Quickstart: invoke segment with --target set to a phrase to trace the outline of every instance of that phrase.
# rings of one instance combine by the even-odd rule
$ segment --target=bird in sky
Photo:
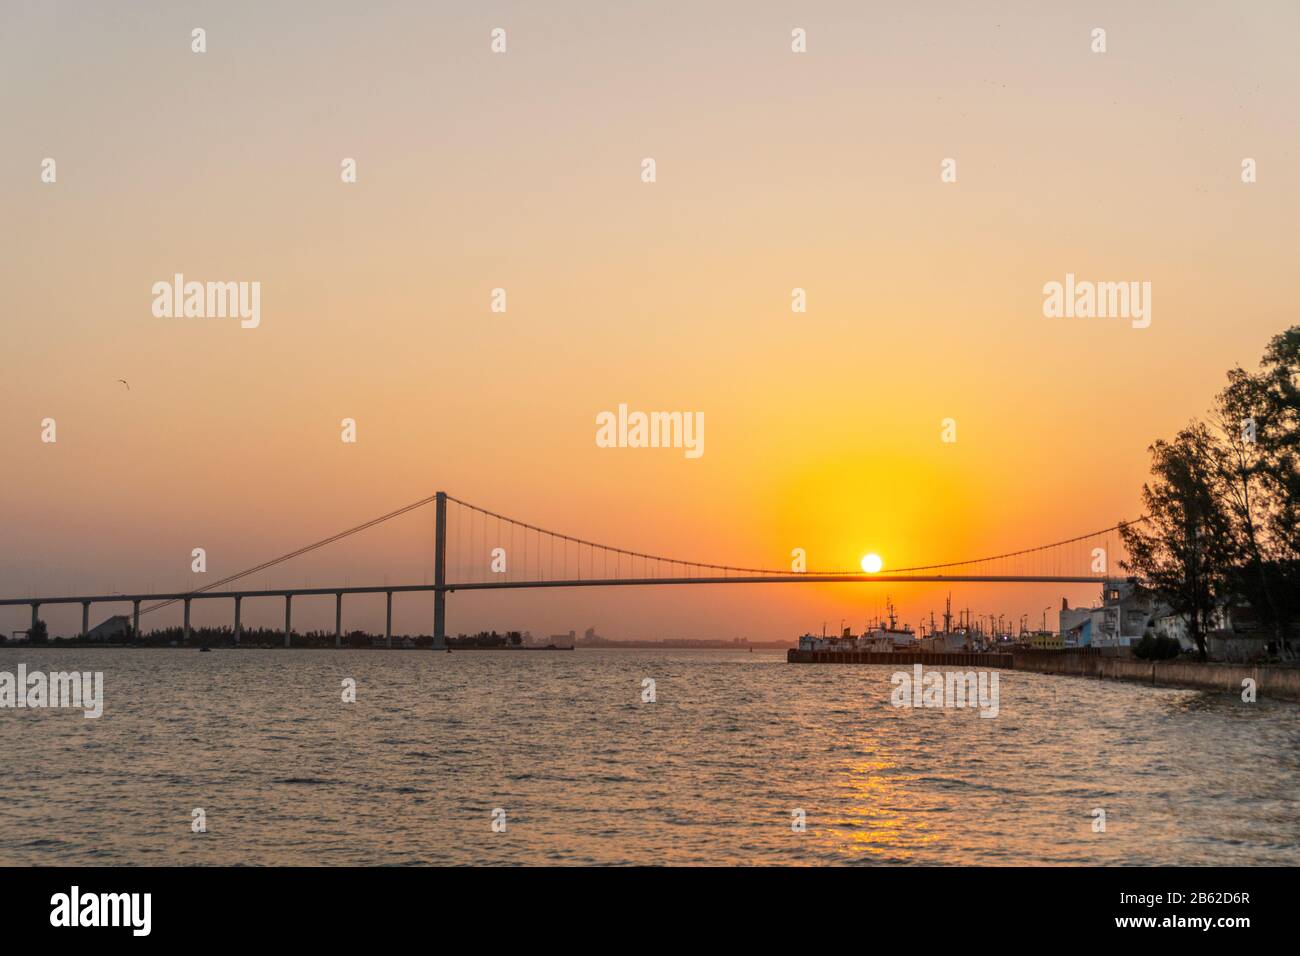
[[[120,379],[116,380],[126,386],[129,391],[130,389],[129,383],[126,380]]]

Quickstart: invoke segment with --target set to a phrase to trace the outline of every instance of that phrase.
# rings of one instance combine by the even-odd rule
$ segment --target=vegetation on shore
[[[1300,619],[1300,326],[1293,326],[1270,340],[1257,372],[1232,369],[1206,420],[1194,420],[1171,440],[1160,439],[1151,445],[1152,477],[1141,489],[1147,520],[1120,528],[1130,559],[1121,566],[1141,578],[1173,612],[1184,616],[1201,660],[1207,660],[1207,639],[1217,608],[1248,604],[1281,658],[1289,658],[1293,627]],[[1143,654],[1157,654],[1154,644],[1143,648]]]

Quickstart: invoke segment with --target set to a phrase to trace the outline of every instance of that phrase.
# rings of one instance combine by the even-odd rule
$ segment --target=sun
[[[861,558],[861,566],[864,572],[871,574],[879,573],[883,566],[883,562],[880,556],[874,553],[870,553]]]

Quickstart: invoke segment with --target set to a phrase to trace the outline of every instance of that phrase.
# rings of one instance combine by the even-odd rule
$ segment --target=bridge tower
[[[435,536],[435,577],[433,647],[439,649],[446,647],[445,621],[446,599],[445,574],[447,507],[447,494],[439,490],[436,494]]]

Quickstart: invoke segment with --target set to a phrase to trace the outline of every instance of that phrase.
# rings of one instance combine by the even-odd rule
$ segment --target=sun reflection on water
[[[910,860],[917,850],[940,839],[923,815],[917,813],[918,799],[908,786],[917,779],[916,775],[900,771],[898,763],[888,760],[861,760],[844,765],[840,788],[848,791],[837,815],[823,831],[827,847],[841,855],[851,857],[868,856],[893,860]]]

